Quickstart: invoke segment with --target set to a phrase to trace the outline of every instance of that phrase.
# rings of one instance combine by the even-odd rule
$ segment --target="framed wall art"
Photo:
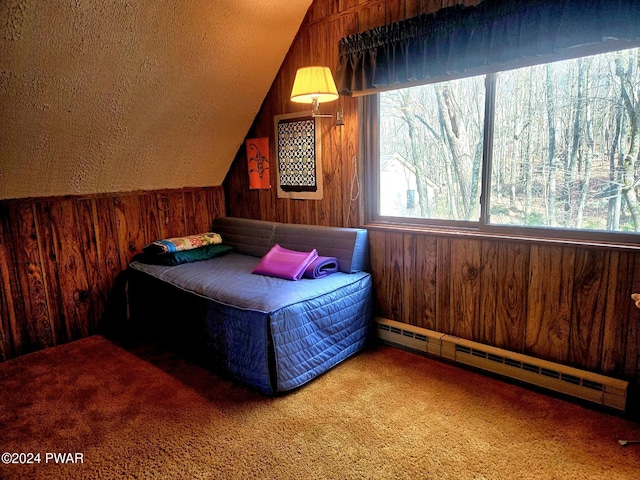
[[[269,141],[268,137],[257,138],[247,139],[245,143],[249,177],[250,189],[267,189],[271,188],[270,180]]]
[[[321,152],[320,131],[317,118],[312,117],[311,112],[298,112],[298,113],[275,115],[274,122],[276,149],[277,173],[277,189],[279,198],[322,200],[323,196]]]

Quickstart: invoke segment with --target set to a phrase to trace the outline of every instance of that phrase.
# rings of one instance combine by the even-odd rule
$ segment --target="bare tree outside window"
[[[593,231],[640,232],[640,161],[640,49],[636,48],[495,73],[495,100],[489,110],[493,124],[491,163],[489,198],[485,198],[488,224]],[[380,93],[380,193],[379,214],[387,216],[479,222],[482,164],[490,160],[482,156],[485,122],[485,76],[479,76]]]
[[[381,202],[381,214],[385,215],[460,220],[478,220],[483,126],[484,120],[484,77],[471,77],[463,79],[393,91],[381,94],[380,120],[381,168],[381,195],[396,200]],[[416,189],[416,211],[407,212],[403,202],[405,186],[407,190]],[[395,178],[407,178],[406,185]]]

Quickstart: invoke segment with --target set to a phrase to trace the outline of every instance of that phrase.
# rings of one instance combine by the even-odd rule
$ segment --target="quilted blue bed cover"
[[[133,320],[142,319],[146,328],[161,329],[173,340],[181,340],[185,347],[200,360],[223,370],[234,378],[269,394],[297,388],[364,348],[370,334],[373,311],[371,275],[367,272],[337,273],[318,279],[286,280],[251,273],[260,258],[235,252],[209,260],[170,267],[134,262],[129,266],[129,306]]]

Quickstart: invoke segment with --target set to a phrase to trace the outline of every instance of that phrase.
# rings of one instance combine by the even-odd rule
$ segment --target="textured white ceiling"
[[[312,0],[130,0],[108,1],[58,0],[1,0],[0,5],[0,199],[220,185],[256,115]]]

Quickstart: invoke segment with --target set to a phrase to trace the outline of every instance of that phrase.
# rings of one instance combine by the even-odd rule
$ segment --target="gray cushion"
[[[261,257],[267,253],[273,244],[273,240],[276,223],[265,221],[232,217],[220,217],[213,220],[212,225],[212,231],[220,234],[222,238],[223,243],[232,246],[236,252],[254,256]]]
[[[334,257],[338,259],[340,271],[346,273],[369,270],[368,233],[366,229],[333,227],[283,223],[233,217],[220,217],[213,220],[211,230],[221,235],[224,244],[232,246],[236,252],[259,257],[264,256],[273,245],[277,244],[284,248],[300,251],[309,251],[315,248],[320,256]]]
[[[337,257],[339,264],[339,270],[346,273],[350,273],[368,269],[368,245],[367,230],[363,229],[333,227],[289,224],[281,223],[276,226],[274,242],[285,248],[293,250],[306,251],[315,248],[320,256]]]

